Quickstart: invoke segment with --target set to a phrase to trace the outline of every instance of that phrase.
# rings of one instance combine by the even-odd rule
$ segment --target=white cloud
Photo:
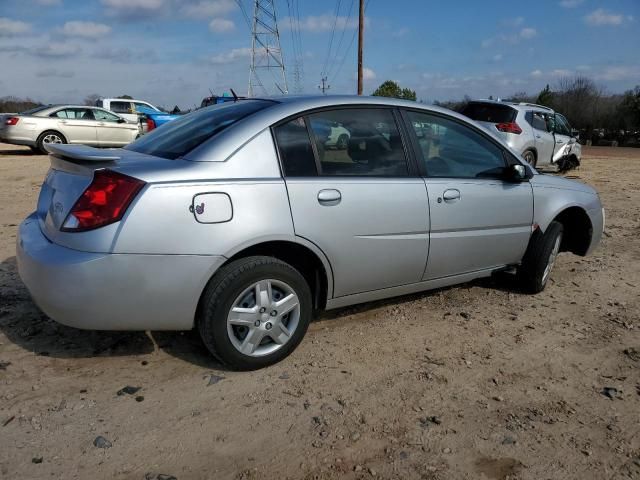
[[[45,68],[36,72],[36,77],[50,77],[67,78],[71,78],[76,74],[72,71],[66,70],[58,70],[54,68]]]
[[[499,62],[503,59],[503,55],[501,54],[497,54],[493,56],[492,59],[495,62]]]
[[[225,53],[219,54],[215,56],[209,58],[209,63],[215,65],[226,64],[242,58],[248,58],[251,54],[251,48],[237,48]]]
[[[72,37],[97,38],[107,35],[111,32],[111,27],[107,25],[93,22],[75,21],[70,21],[65,23],[63,27],[57,31],[63,35]]]
[[[376,79],[376,74],[372,69],[365,67],[363,69],[363,80],[367,81]]]
[[[232,31],[235,29],[235,25],[233,21],[228,19],[220,18],[213,18],[209,24],[209,28],[212,32],[219,33],[224,33]]]
[[[580,5],[585,1],[583,0],[563,0],[559,2],[559,5],[564,8],[574,8]]]
[[[236,4],[231,0],[205,0],[190,4],[182,6],[181,11],[183,15],[194,18],[213,17],[223,15],[232,11],[236,8]]]
[[[530,73],[530,77],[531,76],[535,78],[541,77],[543,74],[543,72],[541,70],[537,69]]]
[[[107,14],[125,18],[136,18],[153,16],[159,14],[166,5],[164,0],[101,0],[101,2],[107,9]]]
[[[623,15],[610,12],[601,8],[596,10],[583,18],[588,25],[595,26],[617,26],[622,25],[626,21],[632,21],[633,17],[630,16],[626,17]]]
[[[8,37],[15,36],[28,33],[31,31],[31,25],[27,23],[20,21],[4,17],[0,17],[0,37]]]
[[[336,30],[345,29],[355,29],[358,25],[358,19],[341,16],[336,17],[334,14],[324,14],[323,15],[311,16],[301,19],[300,24],[300,30],[316,33],[321,32],[331,31],[335,25]],[[279,21],[280,29],[290,29],[290,20],[288,16]],[[365,18],[365,26],[369,24],[369,20]]]
[[[640,65],[629,65],[627,66],[609,66],[597,72],[594,76],[595,80],[606,81],[636,80],[640,75]]]
[[[67,57],[74,56],[80,53],[83,50],[77,45],[68,43],[52,42],[41,48],[33,48],[32,53],[37,56],[44,57]]]
[[[514,28],[519,26],[523,24],[524,22],[524,18],[520,16],[519,17],[511,18],[503,20],[502,24],[507,26],[514,27]]]
[[[523,28],[520,32],[519,34],[521,38],[525,39],[529,39],[533,38],[537,35],[537,31],[535,28],[531,28],[527,27],[529,28]]]

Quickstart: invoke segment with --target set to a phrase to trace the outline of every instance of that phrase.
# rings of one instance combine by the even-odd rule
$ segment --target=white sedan
[[[28,146],[45,154],[44,144],[59,144],[63,143],[88,145],[98,147],[121,147],[130,143],[140,135],[139,126],[127,123],[125,119],[102,108],[72,105],[53,105],[37,107],[31,110],[15,115],[6,115],[0,118],[0,141],[5,143]]]

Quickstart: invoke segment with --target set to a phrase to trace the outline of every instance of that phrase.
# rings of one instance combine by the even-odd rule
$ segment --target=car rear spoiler
[[[79,162],[116,162],[121,159],[121,156],[112,151],[81,145],[53,144],[44,144],[46,150],[53,156],[76,163]]]

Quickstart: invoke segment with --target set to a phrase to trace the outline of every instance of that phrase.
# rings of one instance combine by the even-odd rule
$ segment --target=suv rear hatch
[[[502,138],[506,138],[506,134],[510,132],[497,128],[496,125],[507,125],[514,124],[517,116],[517,110],[508,105],[491,102],[470,102],[461,113],[466,116],[474,120],[488,130]]]

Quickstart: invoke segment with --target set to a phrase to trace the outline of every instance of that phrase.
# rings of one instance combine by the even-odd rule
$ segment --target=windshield
[[[514,121],[517,113],[514,109],[506,105],[501,105],[493,103],[489,103],[471,102],[463,109],[462,114],[474,120],[483,122],[498,123],[509,123]]]
[[[259,100],[243,100],[238,102],[222,104],[204,108],[167,123],[145,135],[125,148],[137,152],[170,159],[174,159],[184,156],[196,147],[233,124],[275,103],[273,101]]]

